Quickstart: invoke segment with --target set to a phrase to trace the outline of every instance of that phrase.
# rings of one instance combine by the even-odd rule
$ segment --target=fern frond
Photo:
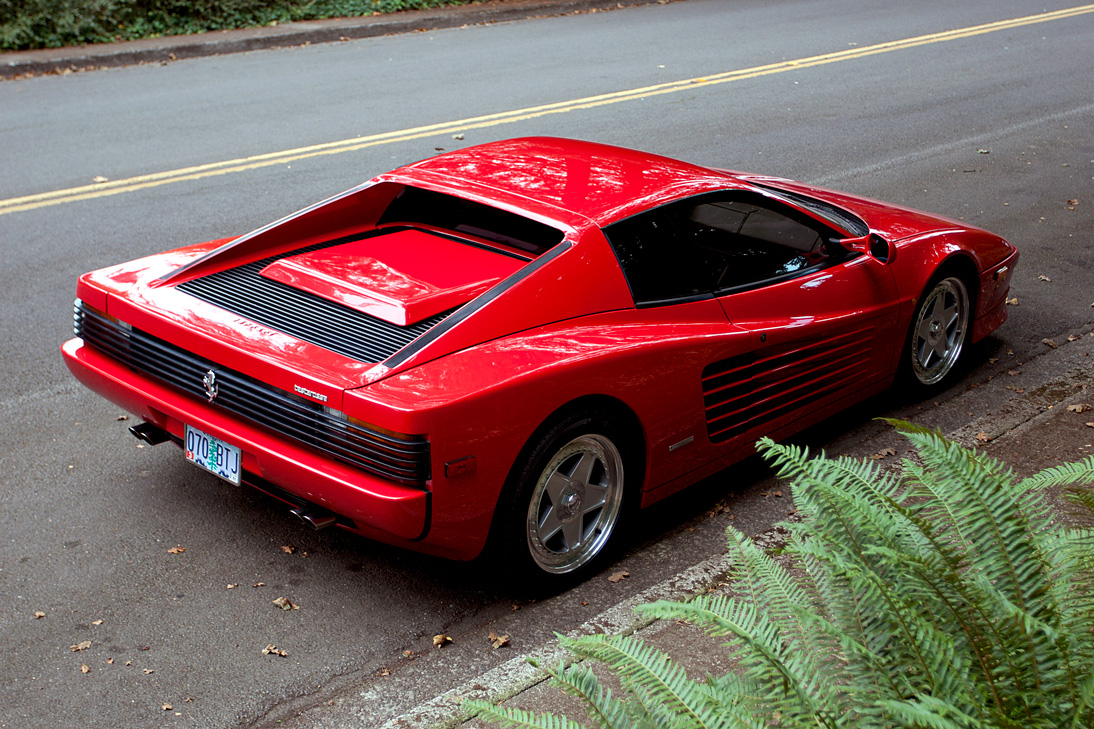
[[[827,725],[831,718],[839,715],[836,693],[816,664],[817,657],[789,650],[776,625],[751,604],[718,595],[702,595],[687,603],[661,601],[635,608],[641,614],[662,619],[681,619],[699,625],[713,635],[730,636],[736,640],[728,644],[740,661],[753,685],[767,688],[760,698],[763,703],[782,706],[783,710],[804,712],[816,716],[822,725]]]
[[[514,707],[501,707],[486,701],[476,700],[468,700],[463,703],[464,708],[470,710],[472,718],[479,717],[513,729],[584,729],[581,724],[566,717],[558,717],[548,712],[537,714]]]
[[[594,673],[580,663],[575,663],[567,668],[563,665],[551,672],[554,682],[566,692],[580,699],[585,706],[591,720],[601,729],[632,729],[633,725],[625,703],[613,697],[609,689],[604,688]]]
[[[811,655],[819,655],[830,650],[830,645],[820,643],[804,624],[804,616],[822,608],[816,594],[808,591],[810,585],[808,581],[796,579],[789,571],[758,547],[741,532],[730,526],[727,530],[727,540],[734,558],[728,577],[735,580],[734,589],[737,593],[747,589],[749,601],[767,614],[772,621],[784,626],[781,637],[789,643],[790,648],[804,651]]]
[[[604,663],[618,675],[627,689],[648,708],[651,701],[688,720],[686,725],[705,728],[717,726],[717,719],[709,715],[702,696],[681,668],[664,653],[632,636],[614,636],[590,635],[574,639],[560,636],[560,643],[574,654]]]
[[[920,696],[915,699],[899,701],[889,700],[883,702],[885,710],[899,721],[903,726],[927,729],[983,729],[995,729],[989,725],[984,724],[977,718],[969,715],[947,703],[932,696]]]
[[[1094,454],[1083,460],[1046,469],[1023,480],[1018,486],[1025,489],[1042,489],[1050,487],[1078,484],[1094,484]]]

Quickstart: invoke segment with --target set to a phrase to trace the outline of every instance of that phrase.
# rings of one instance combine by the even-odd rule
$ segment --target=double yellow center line
[[[1074,17],[1094,12],[1094,4],[919,36],[728,72],[508,111],[264,154],[13,198],[0,200],[0,215],[32,210],[56,204],[93,199],[185,181],[291,163],[299,160],[360,150],[376,146],[503,125],[558,114],[684,91],[698,87],[722,84],[790,71],[863,58],[870,56]]]

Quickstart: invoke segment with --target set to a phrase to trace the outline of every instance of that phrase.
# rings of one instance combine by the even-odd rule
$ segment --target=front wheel
[[[537,589],[561,587],[583,577],[610,551],[609,546],[617,542],[629,503],[626,497],[629,479],[638,478],[637,467],[628,458],[626,437],[606,415],[588,413],[566,418],[542,433],[514,472],[507,500],[499,509],[501,557],[520,581]]]
[[[916,384],[923,388],[941,387],[957,366],[968,336],[970,312],[970,300],[966,286],[959,277],[949,276],[938,280],[929,285],[917,309],[912,322],[905,354],[905,363]]]

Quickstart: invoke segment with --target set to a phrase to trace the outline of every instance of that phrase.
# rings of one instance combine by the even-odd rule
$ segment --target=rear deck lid
[[[466,303],[524,265],[525,261],[426,231],[407,229],[278,259],[263,268],[260,275],[398,326],[412,325]]]

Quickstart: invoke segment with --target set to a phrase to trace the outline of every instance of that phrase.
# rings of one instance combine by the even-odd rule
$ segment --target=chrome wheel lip
[[[912,324],[910,355],[913,374],[920,383],[927,386],[939,383],[951,372],[961,354],[968,326],[969,310],[969,300],[967,290],[963,282],[955,277],[949,277],[937,283],[925,297]]]
[[[532,559],[542,571],[552,574],[564,574],[574,571],[587,563],[603,550],[618,523],[623,499],[623,464],[620,452],[609,438],[595,434],[587,434],[575,438],[557,450],[538,477],[529,500],[526,521],[527,543]],[[567,532],[561,535],[562,541],[579,531],[581,535],[575,544],[567,544],[561,549],[553,548],[549,543],[558,540],[560,530]]]

